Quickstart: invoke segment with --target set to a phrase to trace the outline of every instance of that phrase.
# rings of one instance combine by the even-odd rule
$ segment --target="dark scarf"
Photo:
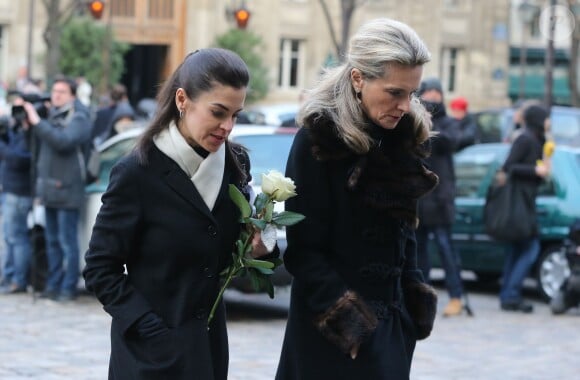
[[[425,152],[413,134],[413,121],[409,116],[405,116],[394,130],[386,130],[369,122],[368,132],[376,143],[367,154],[360,155],[351,151],[340,138],[338,129],[332,122],[324,118],[318,118],[312,123],[305,123],[313,141],[313,155],[320,160],[335,160],[350,157],[354,162],[349,170],[346,186],[351,191],[357,194],[364,204],[375,209],[383,211],[393,217],[401,219],[411,226],[417,227],[417,200],[430,191],[438,184],[438,178],[435,174],[424,167],[421,161],[421,157]]]

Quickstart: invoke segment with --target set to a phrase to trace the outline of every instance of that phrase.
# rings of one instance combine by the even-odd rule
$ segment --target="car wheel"
[[[546,300],[550,300],[557,292],[562,284],[570,275],[570,269],[565,254],[564,247],[552,245],[542,251],[538,262],[536,278],[538,283],[538,288],[541,294]]]

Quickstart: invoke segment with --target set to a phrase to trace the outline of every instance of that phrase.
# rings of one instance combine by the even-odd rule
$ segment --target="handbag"
[[[526,239],[532,237],[536,232],[536,219],[535,200],[530,198],[526,192],[523,184],[519,181],[514,181],[508,177],[504,184],[493,183],[488,189],[484,211],[485,232],[498,241],[512,242]]]

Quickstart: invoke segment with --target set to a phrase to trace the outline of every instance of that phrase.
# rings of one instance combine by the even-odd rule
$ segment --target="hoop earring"
[[[181,119],[183,116],[183,110],[180,109],[179,112],[179,118]]]
[[[357,90],[356,93],[356,100],[358,104],[361,104],[362,102],[362,94],[360,90]]]

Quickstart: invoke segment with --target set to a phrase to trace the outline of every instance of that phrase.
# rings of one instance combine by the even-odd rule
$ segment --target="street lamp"
[[[525,97],[525,74],[527,62],[527,37],[530,25],[536,15],[538,8],[528,0],[523,0],[518,7],[518,13],[523,25],[521,37],[520,54],[520,62],[519,60],[520,68],[519,95],[518,98],[522,101]]]

